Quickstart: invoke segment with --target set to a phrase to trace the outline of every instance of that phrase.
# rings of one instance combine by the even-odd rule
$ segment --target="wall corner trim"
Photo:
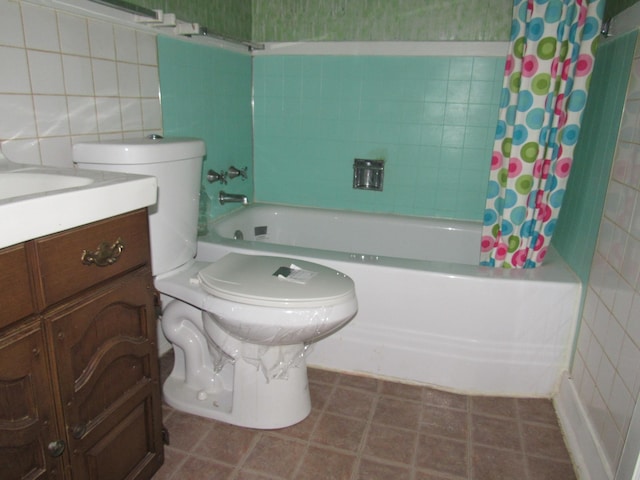
[[[580,399],[574,383],[567,372],[564,372],[561,379],[559,391],[553,399],[554,405],[572,458],[576,469],[578,478],[582,480],[613,480],[614,475],[606,459],[603,447],[600,443],[588,416],[585,408]]]
[[[613,38],[635,30],[640,26],[640,2],[639,2],[632,5],[616,16],[611,20],[609,34],[608,38]]]

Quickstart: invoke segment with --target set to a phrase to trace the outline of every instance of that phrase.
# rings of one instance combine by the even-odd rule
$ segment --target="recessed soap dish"
[[[353,178],[353,189],[359,189],[381,191],[383,190],[384,166],[384,160],[354,159],[353,169],[354,173]]]

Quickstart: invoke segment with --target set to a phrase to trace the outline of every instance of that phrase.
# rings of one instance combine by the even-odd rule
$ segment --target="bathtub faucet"
[[[248,205],[248,200],[246,195],[225,193],[224,191],[220,191],[218,196],[219,202],[222,206],[226,203],[241,203],[244,205]]]

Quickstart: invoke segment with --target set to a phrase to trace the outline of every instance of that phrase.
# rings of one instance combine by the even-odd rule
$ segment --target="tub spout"
[[[225,193],[224,191],[220,191],[218,196],[219,202],[222,206],[226,203],[241,203],[244,205],[248,205],[248,200],[246,195]]]

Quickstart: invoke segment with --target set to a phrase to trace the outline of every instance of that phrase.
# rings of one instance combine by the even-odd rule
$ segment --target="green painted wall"
[[[252,17],[252,0],[134,0],[133,3],[151,9],[161,9],[166,12],[175,13],[178,18],[184,21],[198,23],[202,26],[206,26],[210,31],[226,37],[244,40],[251,39]]]
[[[636,40],[637,31],[600,43],[591,83],[591,90],[585,112],[579,140],[575,150],[573,166],[561,212],[553,239],[553,244],[586,286],[588,279],[596,244],[608,181],[612,164]]]
[[[240,168],[247,166],[249,170],[249,181],[234,179],[227,185],[205,183],[210,198],[215,199],[220,189],[224,188],[233,193],[245,194],[252,199],[253,187],[252,152],[251,69],[251,56],[243,54],[163,36],[158,36],[159,72],[162,98],[164,136],[187,136],[201,138],[206,142],[207,153],[203,168],[204,173],[209,169],[226,171],[230,165]],[[213,201],[211,215],[215,216],[236,207],[236,204],[221,206],[217,201]]]
[[[175,13],[180,19],[209,27],[210,31],[227,37],[258,42],[303,41],[465,41],[508,41],[511,18],[512,0],[267,0],[133,0],[136,4],[149,8],[162,9],[167,12]]]
[[[508,41],[512,14],[512,0],[296,0],[252,0],[252,37],[255,42],[296,41],[428,41],[449,40]]]
[[[213,32],[233,38],[260,42],[271,41],[333,40],[337,41],[370,40],[484,40],[507,40],[511,16],[512,0],[273,0],[134,0],[133,3],[149,8],[155,8],[174,13],[181,19],[206,26]],[[639,0],[607,0],[605,18],[611,18]]]
[[[256,181],[255,194],[258,201],[332,208],[463,219],[481,220],[484,209],[488,174],[505,58],[479,57],[282,56],[256,56],[254,60],[254,157]],[[352,189],[353,158],[385,159],[384,191],[379,192]]]

